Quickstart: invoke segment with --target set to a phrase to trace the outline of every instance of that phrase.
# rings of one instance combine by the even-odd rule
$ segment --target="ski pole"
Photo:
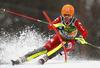
[[[98,49],[100,49],[100,47],[94,45],[85,41],[85,39],[76,37],[75,40],[79,40],[81,43],[82,44],[87,44]]]
[[[67,62],[67,58],[66,51],[63,41],[60,36],[58,32],[57,31],[57,30],[54,26],[52,22],[44,10],[43,13],[52,26],[57,35],[60,40],[60,41],[62,44],[64,50],[65,56],[65,62]]]
[[[49,24],[49,22],[47,22],[37,19],[27,16],[17,13],[4,9],[2,10],[5,12],[6,12],[17,15],[23,17],[34,20],[40,22],[47,24]]]

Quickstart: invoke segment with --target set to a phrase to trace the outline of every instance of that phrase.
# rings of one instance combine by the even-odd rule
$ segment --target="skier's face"
[[[65,20],[65,21],[69,21],[72,17],[72,14],[63,14],[63,16]]]
[[[66,22],[70,21],[71,17],[64,17],[64,19]]]

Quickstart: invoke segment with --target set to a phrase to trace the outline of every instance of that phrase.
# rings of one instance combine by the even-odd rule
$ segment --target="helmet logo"
[[[66,8],[66,13],[68,13],[69,9],[70,8]]]

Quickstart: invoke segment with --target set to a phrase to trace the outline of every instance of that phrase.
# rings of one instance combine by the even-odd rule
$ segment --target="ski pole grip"
[[[6,10],[7,9],[3,9],[4,13]]]

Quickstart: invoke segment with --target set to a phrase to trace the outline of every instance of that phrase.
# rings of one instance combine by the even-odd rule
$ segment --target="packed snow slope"
[[[29,63],[25,63],[20,65],[10,66],[12,65],[1,65],[1,68],[100,68],[100,62],[98,61],[69,61],[66,63],[65,63],[62,61],[56,61],[50,60],[52,61],[49,61],[43,65],[39,65],[41,64],[30,62],[32,63],[27,62]]]

